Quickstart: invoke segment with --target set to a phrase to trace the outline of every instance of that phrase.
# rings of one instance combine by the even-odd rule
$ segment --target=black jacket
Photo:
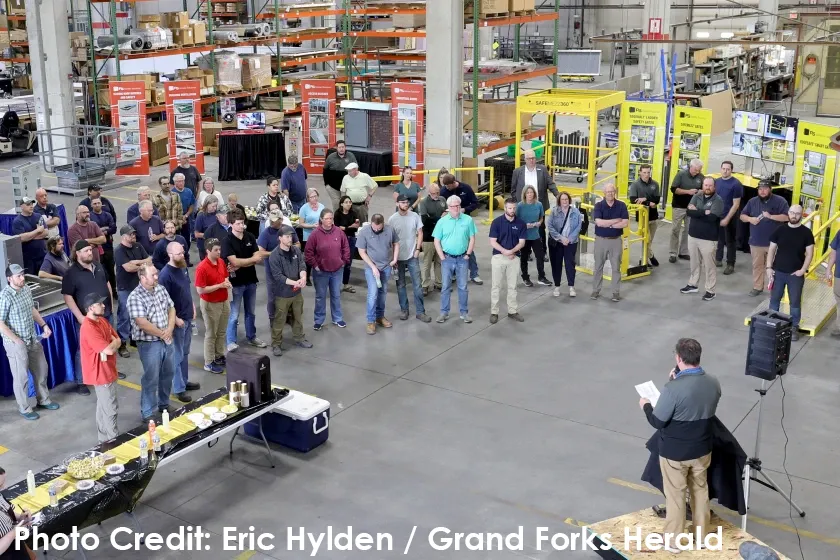
[[[298,247],[293,246],[287,251],[282,250],[278,245],[271,253],[269,257],[269,266],[271,274],[271,278],[267,280],[273,283],[274,297],[285,298],[292,298],[301,292],[285,283],[287,279],[298,280],[301,278],[301,273],[306,270],[306,264],[301,251]]]
[[[696,210],[687,209],[687,214],[690,218],[689,223],[688,235],[696,239],[718,241],[720,222],[724,215],[723,209],[724,205],[722,198],[718,195],[714,193],[711,197],[707,197],[701,192],[699,192],[691,198],[690,203],[696,207]],[[706,214],[707,209],[710,213]]]

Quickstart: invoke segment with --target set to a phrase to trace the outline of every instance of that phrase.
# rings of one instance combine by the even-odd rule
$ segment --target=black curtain
[[[223,181],[264,179],[270,175],[279,178],[282,171],[286,166],[286,160],[284,136],[282,133],[267,133],[263,134],[219,135],[219,180]]]

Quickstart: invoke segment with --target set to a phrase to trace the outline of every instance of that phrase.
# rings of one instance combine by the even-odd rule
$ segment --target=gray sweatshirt
[[[266,279],[273,284],[274,293],[275,297],[288,298],[295,297],[300,291],[285,283],[287,279],[296,280],[300,279],[301,272],[305,272],[306,264],[300,249],[294,245],[287,251],[283,251],[279,245],[271,252],[269,259],[269,269],[271,273],[271,278]]]

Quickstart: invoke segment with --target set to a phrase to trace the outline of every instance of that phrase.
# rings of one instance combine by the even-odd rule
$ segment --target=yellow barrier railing
[[[828,258],[831,250],[826,246],[830,240],[822,238],[824,234],[831,235],[831,227],[840,217],[840,210],[833,215],[823,224],[820,223],[819,215],[816,212],[808,217],[815,216],[813,220],[814,228],[812,232],[815,241],[814,254],[806,276],[817,276],[816,272],[820,267]],[[831,275],[831,270],[826,273]]]
[[[636,213],[638,217],[636,231],[632,229],[629,224],[622,232],[622,261],[620,273],[622,280],[629,280],[652,274],[647,266],[649,251],[649,214],[646,206],[624,202],[628,209],[628,214]],[[636,272],[631,272],[630,262],[631,244],[642,243],[641,267]],[[593,274],[594,270],[578,265],[575,270],[588,274]],[[591,212],[594,208],[594,204],[583,202],[578,206]],[[580,239],[594,242],[596,238],[592,235],[581,235]],[[595,224],[594,219],[590,219],[590,227],[594,230]],[[604,275],[605,279],[611,280],[610,276]]]

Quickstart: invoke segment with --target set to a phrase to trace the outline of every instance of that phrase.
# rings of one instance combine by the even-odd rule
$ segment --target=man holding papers
[[[702,350],[699,342],[693,339],[683,338],[678,341],[675,350],[677,367],[670,374],[671,380],[664,386],[655,408],[647,398],[640,398],[640,405],[651,425],[658,430],[660,463],[666,504],[665,542],[684,532],[686,512],[685,491],[689,490],[694,523],[699,533],[700,543],[705,538],[710,520],[709,497],[706,473],[711,462],[712,440],[712,422],[721,394],[720,384],[716,378],[705,373],[699,365]]]

